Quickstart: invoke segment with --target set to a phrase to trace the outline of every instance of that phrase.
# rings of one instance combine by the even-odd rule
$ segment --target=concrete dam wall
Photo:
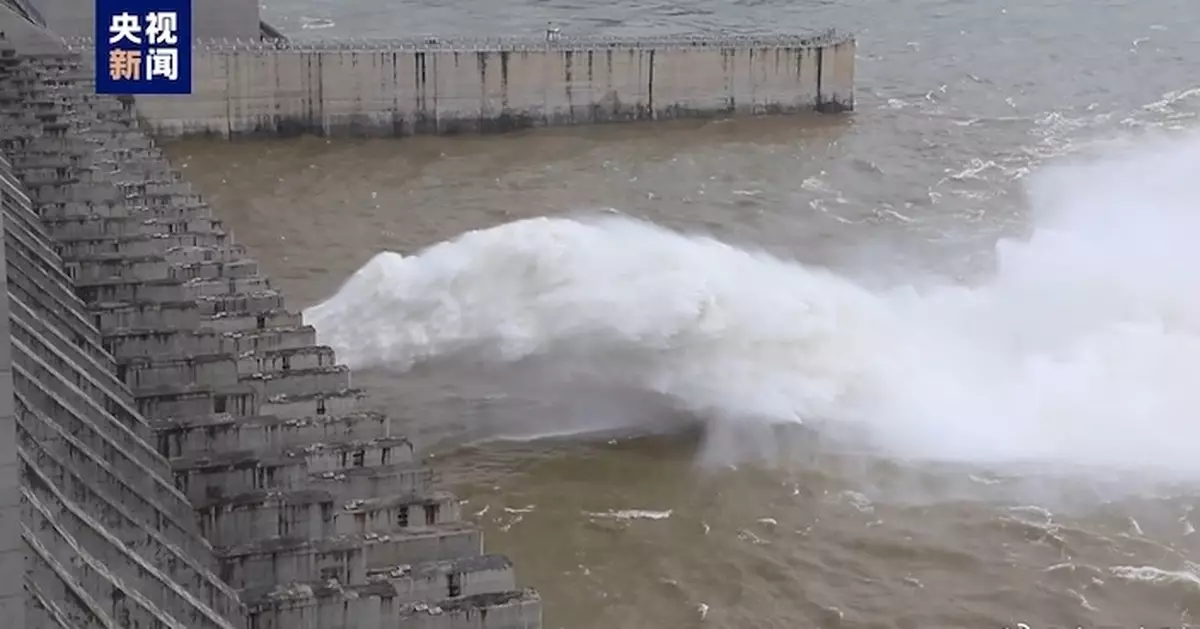
[[[138,124],[131,101],[95,94],[87,64],[55,37],[0,5],[0,496],[0,626],[12,629],[540,629],[541,605],[537,592],[516,586],[513,563],[501,555],[485,554],[481,532],[460,520],[460,501],[437,487],[437,478],[389,416],[372,411],[331,348],[323,346],[200,196],[181,178]]]
[[[195,46],[192,96],[138,97],[138,113],[154,133],[165,136],[304,133],[395,136],[505,131],[529,127],[688,117],[852,110],[856,40],[833,31],[811,36],[741,37],[670,37],[630,40],[611,39],[505,40],[442,42],[203,43]],[[76,43],[83,51],[89,44],[83,40]]]

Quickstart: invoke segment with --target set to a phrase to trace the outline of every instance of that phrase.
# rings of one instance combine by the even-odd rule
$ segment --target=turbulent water
[[[808,117],[540,131],[505,137],[358,142],[311,139],[250,144],[182,143],[169,149],[290,297],[405,430],[426,442],[489,536],[489,548],[515,558],[521,580],[544,592],[548,628],[808,627],[1200,627],[1200,273],[1200,74],[1200,12],[1191,0],[971,3],[960,0],[806,2],[579,3],[575,0],[460,3],[282,0],[265,8],[271,21],[298,36],[536,32],[550,22],[566,31],[645,33],[833,26],[860,31],[858,110],[851,118]]]
[[[971,288],[952,284],[871,291],[837,275],[702,237],[687,237],[626,219],[529,219],[467,234],[411,257],[381,252],[353,276],[335,297],[304,312],[306,319],[352,368],[386,367],[407,370],[420,360],[449,356],[510,364],[541,357],[555,364],[554,377],[663,394],[682,410],[719,421],[802,422],[809,420],[858,424],[895,454],[975,462],[1059,462],[1106,468],[1150,469],[1200,475],[1200,385],[1200,257],[1193,241],[1200,233],[1200,214],[1192,178],[1200,161],[1199,138],[1159,154],[1063,171],[1044,177],[1034,198],[1036,230],[1028,241],[1001,241],[996,274]]]

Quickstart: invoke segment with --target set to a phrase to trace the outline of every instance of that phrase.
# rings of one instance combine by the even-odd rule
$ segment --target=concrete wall
[[[17,434],[14,408],[11,345],[9,333],[9,311],[7,281],[0,288],[0,618],[4,618],[8,626],[19,628],[25,627],[25,596],[23,584],[25,569],[25,548],[21,534],[21,486],[20,463],[17,451]],[[0,180],[0,197],[20,194],[8,181]],[[5,279],[7,272],[5,261],[3,239],[0,239],[0,281]],[[7,161],[0,156],[0,172],[8,173],[11,169]],[[0,227],[3,227],[3,217],[0,213]]]
[[[237,46],[211,44],[196,48],[192,96],[139,97],[138,112],[156,133],[171,136],[213,132],[222,136],[306,132],[325,134],[380,135],[444,134],[503,131],[538,126],[739,114],[789,113],[804,110],[845,111],[853,108],[855,39],[828,33],[819,36],[731,39],[578,40],[546,42],[383,43]]]
[[[258,0],[192,0],[193,37],[199,39],[228,38],[258,39],[260,31],[260,9]],[[94,32],[94,0],[22,0],[40,14],[46,26],[59,35],[66,37],[91,37]]]

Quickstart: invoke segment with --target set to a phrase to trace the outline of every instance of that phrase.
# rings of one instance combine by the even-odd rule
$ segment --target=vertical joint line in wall
[[[279,62],[280,58],[278,54],[268,54],[263,57],[271,60],[272,72],[275,82],[275,89],[273,97],[272,119],[275,133],[278,134],[283,130],[284,122],[283,123],[284,116],[283,109],[279,95],[283,93],[282,74],[279,69]]]
[[[399,97],[400,91],[398,82],[399,76],[398,68],[399,56],[398,52],[392,52],[391,57],[392,80],[390,85],[392,93],[392,114],[393,134],[400,135],[396,130],[397,117],[400,111]]]
[[[654,79],[655,57],[655,50],[651,49],[649,53],[648,90],[648,103],[650,118],[652,119],[656,119],[654,100]]]
[[[320,109],[320,116],[322,133],[327,135],[329,131],[324,108],[325,103],[324,98],[323,73],[323,65],[324,55],[318,52],[316,56],[318,61],[317,68],[318,77],[317,78],[318,94],[317,103]]]
[[[817,46],[817,57],[816,64],[817,68],[816,85],[816,105],[818,109],[822,108],[824,106],[822,90],[823,76],[823,61],[824,45]]]
[[[222,55],[222,59],[224,64],[224,73],[226,77],[226,96],[225,100],[226,118],[226,124],[227,128],[226,137],[232,137],[233,130],[232,109],[232,88],[234,81],[231,73],[230,62],[231,55]],[[101,49],[97,46],[97,50]]]

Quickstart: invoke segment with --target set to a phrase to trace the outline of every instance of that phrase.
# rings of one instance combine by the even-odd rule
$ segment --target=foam
[[[554,360],[560,379],[630,387],[663,394],[684,410],[720,422],[826,422],[858,426],[878,446],[898,456],[972,462],[1042,462],[1165,470],[1200,476],[1200,417],[1200,177],[1200,141],[1191,138],[1093,162],[1043,169],[1030,184],[1034,225],[1031,239],[998,243],[996,274],[980,285],[874,291],[830,272],[620,217],[531,219],[467,233],[408,258],[388,251],[373,258],[330,299],[306,311],[305,318],[351,367],[409,368],[420,361],[450,356],[509,365],[535,357]]]

